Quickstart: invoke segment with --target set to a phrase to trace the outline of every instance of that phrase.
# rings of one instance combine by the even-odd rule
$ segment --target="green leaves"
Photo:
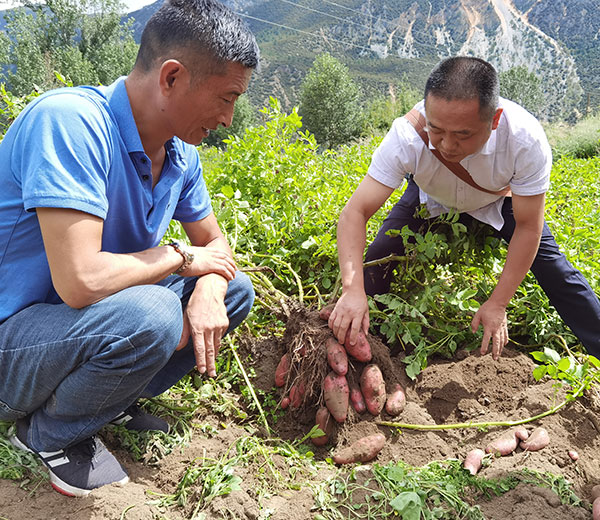
[[[390,506],[401,516],[403,520],[418,520],[421,518],[422,502],[420,497],[417,493],[410,491],[400,493],[390,502]]]

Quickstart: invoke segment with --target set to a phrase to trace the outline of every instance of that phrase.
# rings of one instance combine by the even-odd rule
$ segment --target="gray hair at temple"
[[[151,17],[144,28],[135,67],[143,72],[147,72],[169,59],[176,59],[188,68],[195,79],[217,74],[225,74],[225,65],[229,62],[239,63],[254,70],[259,64],[259,49],[253,34],[240,17],[223,4],[215,0],[167,0]]]
[[[426,104],[428,95],[433,95],[448,101],[478,99],[480,107],[480,116],[482,120],[492,120],[498,106],[499,98],[499,82],[497,72],[491,64],[480,58],[463,56],[447,58],[436,66],[431,73],[426,83],[424,97]]]

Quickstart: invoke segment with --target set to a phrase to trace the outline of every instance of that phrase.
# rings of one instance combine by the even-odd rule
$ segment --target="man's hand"
[[[471,323],[473,334],[477,331],[479,325],[483,325],[484,332],[481,347],[481,354],[485,355],[488,350],[490,339],[492,340],[492,356],[494,360],[498,360],[505,345],[508,343],[509,339],[507,324],[506,307],[492,303],[488,299],[477,311]]]
[[[357,340],[358,332],[362,329],[366,335],[369,329],[369,312],[366,294],[364,291],[357,290],[343,292],[328,320],[328,324],[339,343],[354,346]]]
[[[224,278],[229,281],[235,278],[236,265],[231,255],[221,249],[210,247],[190,247],[194,254],[194,260],[190,266],[182,273],[182,276],[202,276],[211,273],[219,274]]]
[[[185,311],[182,337],[177,349],[183,348],[188,342],[191,334],[196,360],[196,365],[199,372],[206,373],[212,377],[216,376],[216,358],[218,354],[222,338],[225,334],[229,325],[229,321],[224,301],[227,285],[221,276],[208,275],[199,279],[187,305]]]

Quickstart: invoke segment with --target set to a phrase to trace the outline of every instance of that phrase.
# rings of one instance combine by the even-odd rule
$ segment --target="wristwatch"
[[[181,256],[184,260],[183,264],[176,270],[175,269],[174,274],[179,274],[186,270],[191,264],[194,260],[194,254],[190,251],[188,247],[177,240],[173,240],[166,245],[173,247]]]

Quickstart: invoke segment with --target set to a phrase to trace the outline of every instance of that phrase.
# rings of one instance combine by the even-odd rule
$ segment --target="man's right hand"
[[[362,329],[366,335],[369,329],[369,313],[367,297],[363,290],[356,290],[343,292],[328,320],[328,324],[339,343],[344,344],[355,345],[357,340],[359,331]]]

